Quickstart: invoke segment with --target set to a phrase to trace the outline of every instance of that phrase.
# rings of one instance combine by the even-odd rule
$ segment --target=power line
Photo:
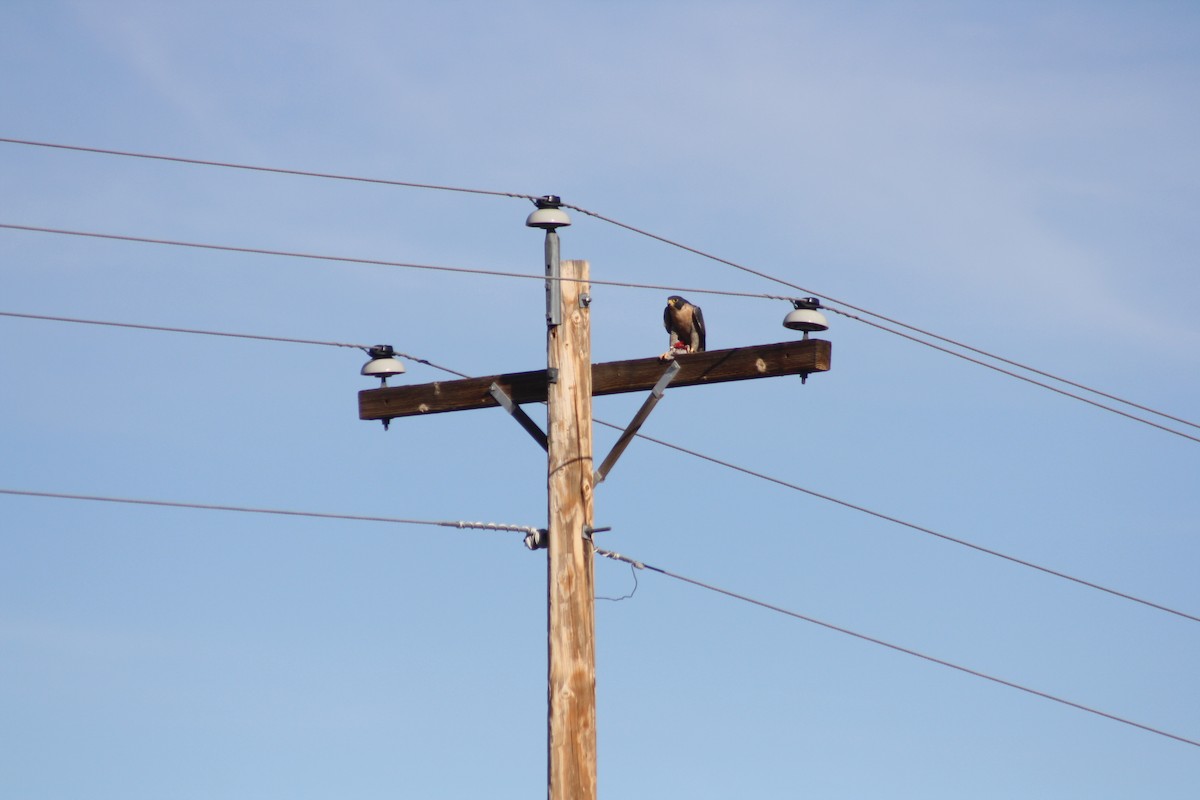
[[[202,510],[206,510],[342,520],[447,527],[462,529],[480,529],[530,534],[539,532],[537,527],[496,523],[430,520],[275,509],[144,499],[139,499],[0,488],[0,494],[18,496],[141,505]]]
[[[1099,716],[1188,744],[1200,747],[1199,742],[1068,700],[904,647],[860,633],[756,599],[629,558],[613,551],[595,548],[598,555],[626,563],[637,569],[646,569],[718,593],[878,645]],[[445,527],[539,534],[541,530],[532,526],[482,522],[430,520],[277,509],[144,499],[0,488],[0,494],[15,496],[140,505],[150,506],[342,520]]]
[[[714,464],[878,518],[988,555],[1133,602],[1200,623],[1200,617],[1113,589],[1010,555],[825,494],[798,485],[679,445],[639,433],[638,438]],[[219,336],[366,349],[363,345],[224,332],[78,319],[0,311],[0,316],[73,323],[104,325],[155,331]],[[467,374],[410,354],[397,352],[398,356],[462,378],[470,378]],[[622,432],[624,427],[595,417],[593,422]]]
[[[0,311],[0,316],[5,317],[78,324],[82,324],[144,330],[256,340],[369,350],[369,346],[357,344],[253,334],[236,333],[217,331],[98,320],[34,314],[4,311]]]
[[[119,322],[4,311],[0,311],[0,317],[5,317],[76,324],[81,324],[163,332],[288,343],[358,349],[369,352],[370,346],[361,344],[242,333]],[[397,356],[461,377],[470,377],[465,374],[408,353],[396,351]]]
[[[992,359],[1120,403],[1200,430],[1200,423],[1193,422],[1048,372],[993,354],[963,343],[873,314],[878,319],[882,319],[910,330],[939,340]],[[1128,417],[1172,433],[1179,433],[1154,423],[1039,382],[941,347],[835,308],[829,308],[835,313],[963,359],[1064,395]]]
[[[657,567],[650,567],[636,562],[637,567],[648,568],[661,574],[738,599],[837,631],[945,666],[1064,704],[1185,743],[1200,746],[1199,742],[1172,734],[1066,700],[948,662],[911,650],[841,628],[741,595],[682,576]],[[257,509],[222,506],[203,506],[195,504],[182,504],[159,501],[131,500],[78,495],[59,495],[11,490],[0,490],[4,493],[83,500],[98,500],[112,502],[130,502],[154,505],[164,505],[232,511],[244,511],[258,513],[277,513],[337,518],[438,525],[458,527],[487,527],[493,529],[535,531],[527,526],[501,526],[489,523],[473,523],[418,520],[408,520],[393,518],[362,517],[346,515],[315,514],[308,512],[276,511],[267,509]],[[417,184],[399,184],[424,188],[434,188],[463,191],[465,190]],[[215,162],[192,162],[196,163],[207,163],[214,166],[232,166],[243,168],[238,165],[222,164]],[[313,173],[307,173],[315,177],[340,177]],[[134,155],[115,151],[107,151],[115,155]],[[771,278],[764,273],[747,270],[761,276]],[[864,313],[873,313],[858,309]]]
[[[546,281],[546,275],[474,268],[447,266],[333,255],[175,240],[157,238],[6,223],[0,223],[0,229],[146,244],[200,249],[244,254],[261,255],[366,265],[446,272],[493,277]],[[588,279],[589,284],[648,290],[729,296],[755,299],[790,300],[786,297],[766,294],[706,288]],[[560,278],[557,280],[579,282],[580,279]]]
[[[909,324],[801,286],[778,277],[576,205],[563,202],[562,206],[634,233],[807,294],[818,296],[872,317],[988,358],[1065,384],[1199,430],[1200,424],[1114,395]],[[534,195],[303,170],[262,166],[39,141],[0,137],[0,143],[241,170],[422,189],[497,196],[534,201],[539,199]],[[775,299],[790,298],[758,294],[622,283],[594,280],[590,283],[662,290],[669,290]],[[540,276],[392,263],[388,265],[523,278],[545,278]],[[1091,403],[1098,407],[1188,438],[1192,437],[1097,403]],[[959,357],[964,356],[914,337],[906,337],[913,341]],[[381,264],[387,263],[352,259],[330,259]],[[899,333],[882,325],[876,328],[894,334]],[[985,362],[968,358],[971,363],[989,367]],[[1076,395],[1060,391],[1065,396],[1081,399]],[[292,254],[299,257],[320,258],[319,256]],[[1052,388],[1032,380],[1033,385]],[[850,318],[865,322],[861,318],[846,314]],[[133,241],[153,241],[125,237]],[[268,252],[245,250],[241,252]]]
[[[0,229],[4,229],[136,243],[200,249],[214,251],[304,259],[375,266],[380,266],[504,277],[545,280],[545,276],[520,273],[413,263],[270,249],[216,244],[126,235],[4,223],[0,223]]]
[[[0,223],[0,229],[169,246],[203,249],[207,250],[335,262],[542,281],[548,280],[545,275],[405,262],[196,242],[5,223]],[[1047,384],[871,321],[834,307],[825,306],[828,310],[936,350],[1121,416],[1198,443],[1199,438]],[[787,300],[792,298],[776,295],[695,287],[686,287],[594,279],[588,283],[624,288],[739,297],[752,299]],[[1200,428],[1200,426],[1175,416],[1036,370],[1030,370],[1059,381],[1178,422]],[[900,323],[895,323],[911,330],[919,330]]]
[[[718,587],[600,548],[594,548],[598,555],[627,563],[638,569],[645,569],[789,616],[969,674],[1153,733],[1199,747],[1198,742],[1052,695],[841,627]],[[0,494],[16,496],[141,505],[164,507],[315,518],[474,529],[539,534],[537,527],[499,523],[429,520],[276,509],[77,494],[0,488]]]
[[[973,676],[983,679],[1120,723],[1200,748],[1200,742],[1069,700],[908,648],[898,645],[805,615],[785,608],[638,561],[614,552],[595,548],[596,554],[629,564],[636,568],[645,569],[711,591],[840,633]]]
[[[833,300],[829,296],[774,277],[768,274],[651,232],[617,220],[586,208],[562,202],[562,207],[571,209],[621,228],[710,260],[718,262],[756,276],[790,287],[804,294],[815,295]],[[834,300],[851,308],[855,307],[843,301]],[[871,313],[855,308],[864,313]]]
[[[796,484],[641,433],[635,433],[636,437],[714,464],[860,512],[976,551],[991,556],[1102,592],[1195,622],[1200,622],[1200,617],[1080,578],[943,533],[835,497],[802,487]],[[625,427],[594,417],[594,422],[614,430],[623,431]],[[470,377],[463,373],[438,367],[461,377]]]
[[[1130,601],[1196,622],[1200,622],[1200,617],[1085,580],[1065,573],[958,538],[825,494],[672,443],[639,433],[638,437],[659,445],[759,479],[815,497],[936,538],[994,557]],[[616,430],[623,430],[623,426],[595,419],[597,423]]]
[[[953,356],[998,372],[1002,374],[1048,390],[1172,434],[1200,443],[1200,438],[1076,394],[967,355],[960,353],[930,342],[925,342],[917,337],[835,308],[826,307],[828,310]],[[1094,393],[1187,425],[1200,428],[1200,425],[1113,396],[1063,379],[1053,378]],[[1044,375],[1048,374],[1035,370],[1030,370]]]
[[[537,199],[535,195],[413,182],[283,168],[270,167],[146,153],[0,137],[0,143],[133,158],[268,173],[384,185],[399,187],[526,199],[532,201]]]
[[[801,293],[813,295],[919,334],[1021,369],[1191,427],[1200,429],[1200,424],[1166,413],[1010,359],[869,310],[730,260],[575,205],[563,203],[563,206],[632,232],[699,256],[796,290]],[[880,330],[903,336],[909,340],[967,360],[973,363],[994,368],[986,363],[940,347],[918,338],[906,335],[882,325],[877,325],[854,315],[831,309],[850,318],[873,325]],[[1179,432],[1148,422],[1154,426],[1173,433]],[[1035,385],[1052,388],[1035,381],[1029,381]],[[1134,420],[1145,422],[1141,418],[1125,415]],[[1102,409],[1113,410],[1106,406],[1093,403]],[[1005,374],[1021,377],[1010,372],[999,370]],[[1082,399],[1069,393],[1061,392],[1067,396]]]
[[[645,569],[847,635],[1059,703],[1194,746],[1200,746],[1199,742],[1021,685],[841,627],[790,610],[629,558],[613,551],[595,548],[598,555],[626,563],[637,569]],[[304,511],[103,496],[0,488],[0,494],[16,496],[141,505],[177,508],[343,520],[446,527],[537,534],[540,529],[530,526],[483,522],[431,520]]]

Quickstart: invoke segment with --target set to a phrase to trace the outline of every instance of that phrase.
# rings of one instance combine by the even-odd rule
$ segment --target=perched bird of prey
[[[689,353],[705,351],[706,335],[703,316],[700,308],[678,295],[673,295],[668,298],[663,316],[664,326],[670,337],[670,348],[661,358],[665,360],[673,359],[676,349]]]

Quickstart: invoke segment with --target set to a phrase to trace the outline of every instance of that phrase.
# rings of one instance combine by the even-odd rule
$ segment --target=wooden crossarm
[[[364,390],[359,393],[359,415],[361,420],[383,420],[399,417],[494,407],[499,405],[489,390],[494,382],[517,404],[546,401],[547,395],[547,370],[533,371],[413,385]],[[831,368],[831,342],[819,338],[726,349],[677,356],[681,369],[671,384],[672,388],[751,379],[823,372]],[[593,396],[650,390],[662,375],[664,364],[658,357],[593,364],[592,369]]]

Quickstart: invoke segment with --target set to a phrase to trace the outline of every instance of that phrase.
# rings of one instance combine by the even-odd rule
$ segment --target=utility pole
[[[807,376],[830,370],[831,346],[828,341],[808,338],[808,333],[827,329],[816,298],[794,301],[796,309],[785,320],[783,326],[804,332],[804,340],[677,355],[668,365],[659,357],[591,364],[589,268],[587,260],[560,261],[557,228],[571,224],[556,196],[538,199],[526,225],[546,229],[547,369],[409,386],[387,387],[385,378],[405,371],[388,346],[374,347],[362,374],[384,379],[382,387],[359,392],[359,419],[383,421],[385,427],[394,418],[491,407],[504,407],[547,452],[548,526],[545,536],[525,539],[531,549],[548,548],[548,800],[597,800],[597,748],[594,627],[594,487],[604,479],[669,385],[677,387],[789,375]],[[652,392],[597,471],[593,463],[592,396],[648,390]],[[546,433],[519,406],[533,402],[548,403]]]
[[[582,260],[561,262],[561,323],[548,328],[548,375],[555,376],[548,385],[548,800],[595,800],[597,788],[593,549],[591,541],[593,518],[592,389],[590,318],[587,297],[588,262]]]

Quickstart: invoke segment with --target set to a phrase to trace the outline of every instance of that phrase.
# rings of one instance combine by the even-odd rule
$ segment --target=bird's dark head
[[[683,305],[684,305],[688,302],[683,297],[676,295],[668,296],[667,302],[669,306],[677,309]]]

